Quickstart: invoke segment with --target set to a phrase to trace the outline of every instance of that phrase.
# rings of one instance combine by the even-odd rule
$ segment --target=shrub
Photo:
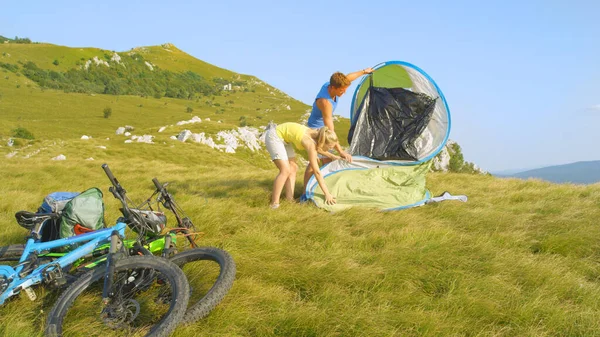
[[[191,113],[195,110],[190,106],[187,106],[186,111],[187,113]]]
[[[241,120],[239,124],[240,127],[243,127],[248,125],[247,121],[244,119],[245,120]]]
[[[54,65],[57,66],[59,65],[59,62],[56,58],[53,62]]]
[[[112,114],[112,108],[108,107],[106,107],[103,111],[104,118],[109,118]]]
[[[17,128],[12,130],[12,134],[14,138],[18,138],[34,140],[34,135],[28,130],[24,128],[20,127]]]

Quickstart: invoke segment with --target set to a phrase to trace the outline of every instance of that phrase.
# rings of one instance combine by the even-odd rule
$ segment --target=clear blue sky
[[[26,37],[36,41],[76,47],[96,47],[123,52],[137,46],[157,45],[168,42],[204,61],[241,73],[254,75],[307,104],[311,104],[319,88],[334,71],[350,72],[390,60],[403,60],[419,66],[435,80],[446,96],[452,115],[451,137],[461,145],[466,159],[490,171],[519,168],[529,168],[587,160],[600,160],[600,1],[399,1],[204,1],[55,1],[26,1],[3,3],[0,15],[0,35]],[[354,85],[342,99],[335,113],[347,117]]]

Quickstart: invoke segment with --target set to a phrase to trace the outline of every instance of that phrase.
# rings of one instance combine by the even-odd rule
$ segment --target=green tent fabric
[[[336,198],[337,203],[333,205],[326,204],[322,190],[316,185],[312,198],[317,206],[328,211],[334,212],[357,206],[373,208],[384,210],[394,210],[422,204],[429,197],[429,193],[425,187],[426,182],[425,173],[430,170],[431,162],[427,162],[419,165],[409,166],[380,165],[378,167],[342,169],[343,173],[339,170],[325,177],[325,181],[330,191]],[[329,165],[337,166],[346,164],[344,162],[334,162]],[[362,159],[356,158],[354,164],[360,164]],[[322,171],[330,173],[326,166]],[[366,163],[370,162],[362,160]]]
[[[103,193],[97,188],[90,188],[70,200],[65,206],[61,214],[60,233],[60,238],[67,238],[76,235],[74,229],[77,224],[88,229],[96,230],[104,227],[104,212]]]

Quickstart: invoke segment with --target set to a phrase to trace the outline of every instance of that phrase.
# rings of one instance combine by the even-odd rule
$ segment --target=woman
[[[338,143],[337,135],[326,127],[314,130],[297,123],[285,123],[275,126],[272,122],[266,130],[265,139],[266,147],[271,156],[271,158],[279,170],[279,173],[274,182],[272,198],[270,207],[275,209],[279,207],[280,195],[285,185],[286,199],[293,200],[296,175],[298,167],[293,146],[299,149],[305,149],[308,154],[309,164],[313,171],[316,179],[324,194],[326,203],[331,205],[336,203],[335,199],[329,192],[319,169],[317,154],[323,154],[334,159],[339,158],[328,152]]]

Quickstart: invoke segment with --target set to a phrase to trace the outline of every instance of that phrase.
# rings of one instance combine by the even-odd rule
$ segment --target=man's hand
[[[367,68],[363,69],[363,74],[369,74],[373,72],[374,70],[375,69],[368,67],[370,68]]]
[[[325,200],[326,204],[331,205],[337,204],[336,203],[336,199],[329,193],[325,195]]]
[[[340,151],[340,157],[345,160],[351,163],[352,161],[352,156],[346,152],[344,151]]]

